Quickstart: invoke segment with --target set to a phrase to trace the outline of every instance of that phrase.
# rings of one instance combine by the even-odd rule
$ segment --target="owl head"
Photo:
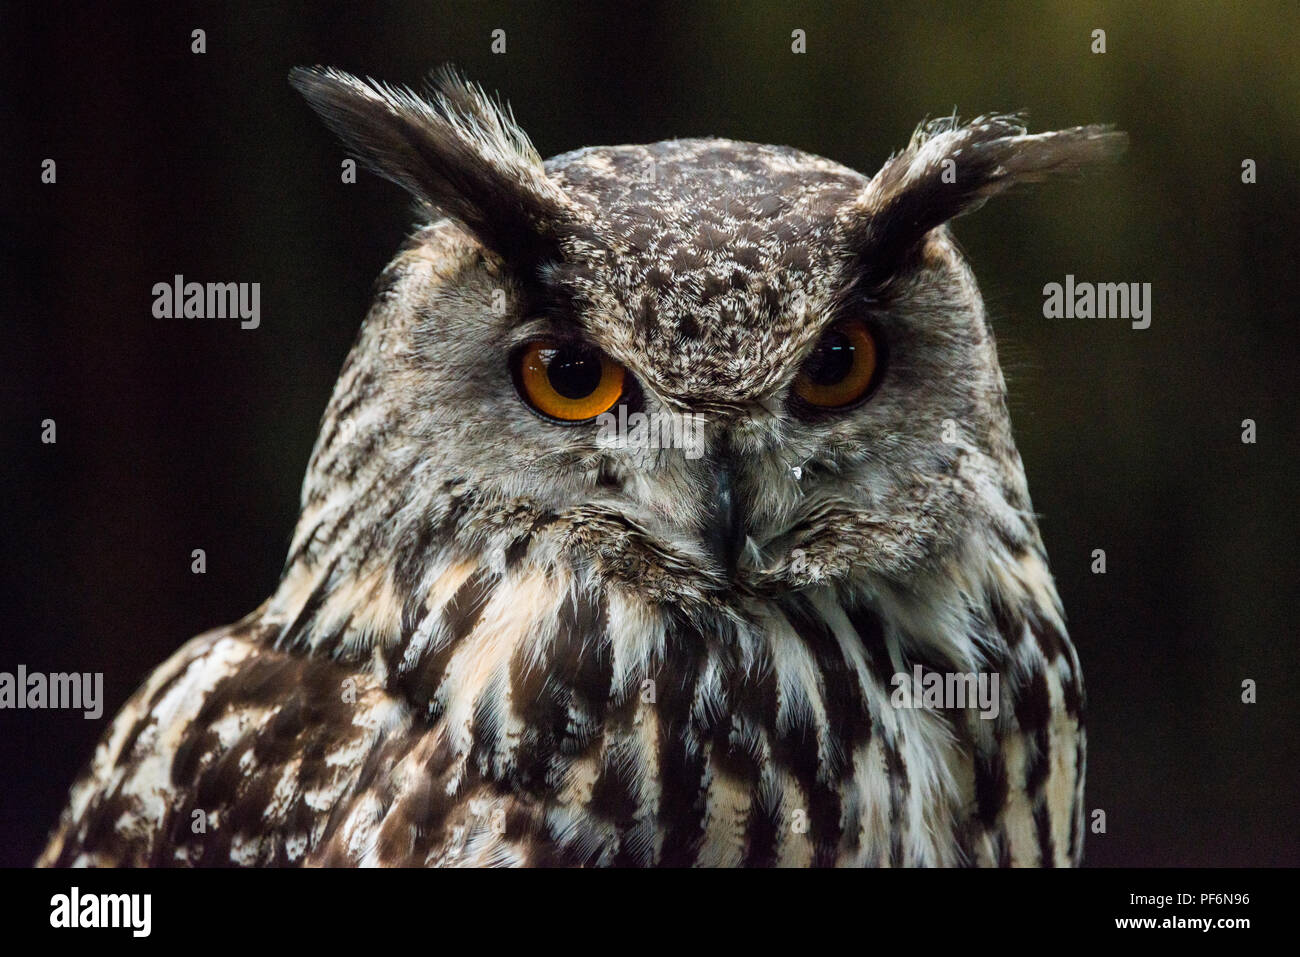
[[[413,565],[432,549],[459,549],[506,564],[531,551],[677,599],[849,584],[864,574],[898,582],[935,561],[974,530],[1023,543],[1037,539],[1021,464],[1012,442],[1003,381],[980,292],[945,224],[1015,184],[1077,170],[1118,153],[1124,136],[1097,125],[1032,135],[1009,115],[930,122],[872,176],[794,149],[713,138],[577,150],[543,162],[507,110],[449,72],[440,73],[421,94],[315,67],[293,71],[291,81],[358,160],[413,195],[426,219],[381,277],[377,299],[339,381],[307,475],[295,554],[376,547],[356,530],[383,537],[383,551]]]

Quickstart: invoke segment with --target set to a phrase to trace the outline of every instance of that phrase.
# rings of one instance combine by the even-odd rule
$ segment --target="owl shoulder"
[[[195,637],[153,672],[125,704],[98,745],[88,768],[73,786],[69,803],[37,864],[41,866],[155,866],[204,864],[269,865],[299,863],[323,837],[333,808],[355,782],[361,765],[379,740],[410,728],[409,709],[386,693],[369,674],[333,661],[274,649],[251,615],[249,621]]]

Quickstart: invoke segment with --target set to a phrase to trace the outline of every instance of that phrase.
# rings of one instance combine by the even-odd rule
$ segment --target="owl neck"
[[[468,707],[485,695],[530,699],[535,676],[570,674],[573,694],[619,708],[678,653],[692,661],[700,648],[709,651],[722,681],[780,661],[811,657],[810,674],[861,670],[857,680],[887,687],[889,676],[920,664],[928,669],[973,672],[1004,666],[1024,638],[1064,642],[1059,602],[1037,536],[1015,550],[1002,538],[972,539],[909,579],[906,585],[868,574],[829,585],[757,596],[712,596],[655,588],[649,571],[613,578],[595,561],[574,561],[572,526],[547,513],[524,508],[497,521],[498,529],[529,528],[527,537],[495,532],[482,519],[501,507],[484,508],[454,483],[446,484],[422,536],[397,524],[379,524],[376,539],[338,539],[302,532],[279,588],[261,612],[278,646],[364,666],[428,718],[436,718],[459,702]],[[437,529],[457,527],[465,544],[452,548]],[[349,522],[346,513],[332,521],[337,530]]]

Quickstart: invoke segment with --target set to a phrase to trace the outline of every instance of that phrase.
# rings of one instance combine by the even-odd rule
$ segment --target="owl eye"
[[[541,415],[553,421],[570,424],[591,420],[612,407],[623,394],[626,377],[625,369],[595,348],[584,344],[539,340],[522,348],[512,360],[512,372],[518,392],[525,402]]]
[[[866,396],[874,383],[878,366],[878,351],[875,339],[865,323],[857,320],[836,325],[826,332],[804,364],[793,384],[794,394],[807,405],[821,409],[842,409],[853,405]]]

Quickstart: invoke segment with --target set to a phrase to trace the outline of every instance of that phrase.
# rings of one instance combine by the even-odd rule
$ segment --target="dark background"
[[[508,98],[544,156],[586,145],[710,134],[797,146],[872,173],[925,116],[1027,109],[1033,130],[1104,120],[1131,132],[1132,149],[1115,171],[1004,197],[956,226],[994,315],[1020,447],[1090,694],[1087,807],[1106,810],[1108,833],[1088,837],[1088,864],[1299,864],[1295,500],[1297,313],[1300,7],[1293,3],[1062,3],[968,4],[741,5],[397,4],[304,8],[256,2],[239,6],[6,4],[0,14],[0,470],[1,670],[104,671],[106,716],[96,723],[69,712],[0,712],[0,864],[29,864],[109,717],[152,667],[192,635],[243,616],[273,590],[294,521],[299,482],[333,381],[369,300],[372,281],[413,223],[405,196],[364,172],[355,186],[340,183],[341,150],[284,81],[290,66],[320,62],[409,84],[447,59]],[[1044,320],[1041,288],[1069,273],[1081,280],[1153,283],[1152,328],[1134,332],[1124,320]],[[195,281],[261,282],[262,327],[244,332],[236,320],[155,320],[151,287],[178,272]],[[190,574],[191,549],[207,550],[207,575]],[[40,184],[40,162],[57,159],[57,185]],[[39,443],[42,419],[57,420],[57,445]],[[1258,704],[1240,703],[1242,679],[1258,681]],[[490,54],[490,31],[507,30],[507,54]],[[1108,573],[1090,574],[1092,549],[1106,549]],[[1241,184],[1241,161],[1257,160],[1258,184]],[[807,30],[808,53],[791,54],[792,29]],[[1108,53],[1090,53],[1092,29],[1106,29]],[[207,30],[207,54],[190,53],[193,28]],[[1242,419],[1257,422],[1258,444],[1241,443]]]

